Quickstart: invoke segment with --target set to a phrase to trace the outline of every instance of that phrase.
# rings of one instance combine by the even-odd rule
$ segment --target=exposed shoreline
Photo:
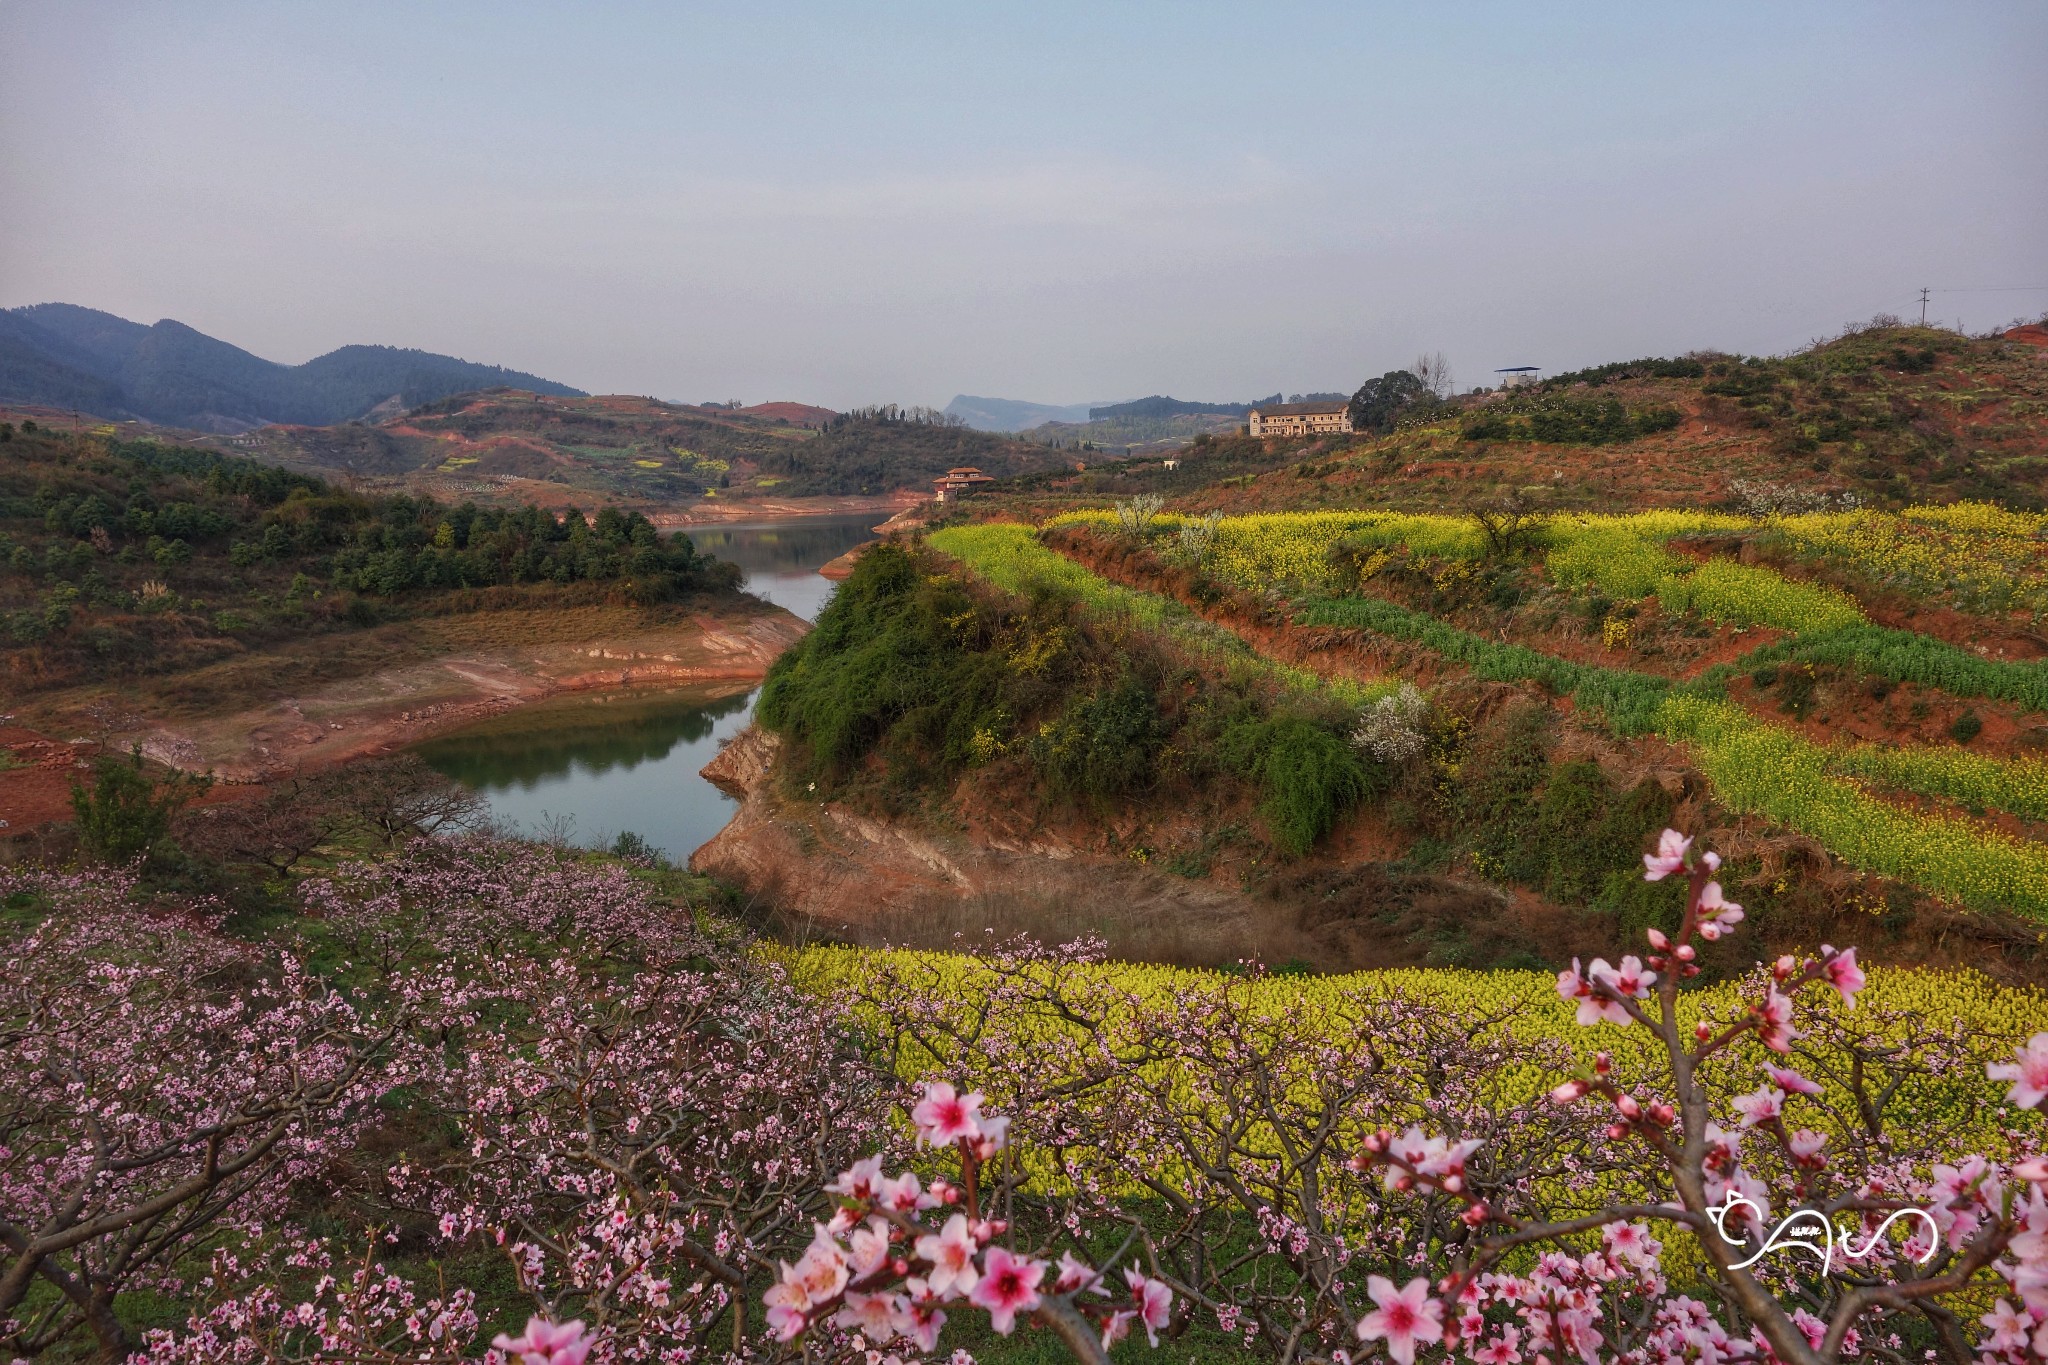
[[[649,521],[660,528],[686,530],[692,526],[713,526],[806,517],[846,516],[860,514],[888,514],[892,518],[928,500],[928,495],[914,490],[902,490],[881,496],[807,497],[700,502],[678,511],[644,511]]]
[[[146,757],[189,771],[214,773],[216,799],[237,799],[281,778],[395,750],[545,700],[579,692],[723,683],[758,685],[777,656],[809,631],[808,623],[778,607],[745,609],[695,613],[680,621],[637,629],[449,652],[315,687],[264,705],[174,721],[147,721],[105,736],[104,745],[119,751],[138,744]],[[0,728],[0,746],[20,765],[0,770],[0,818],[7,836],[70,817],[70,781],[102,745],[40,732],[17,723]]]

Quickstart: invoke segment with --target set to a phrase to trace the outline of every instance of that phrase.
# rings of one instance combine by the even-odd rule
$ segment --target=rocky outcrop
[[[881,542],[869,541],[856,546],[825,564],[818,571],[821,576],[833,581],[843,581],[850,576],[857,561],[868,549]]]

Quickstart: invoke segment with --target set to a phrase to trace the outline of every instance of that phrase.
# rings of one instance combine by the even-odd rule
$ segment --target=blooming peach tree
[[[411,1004],[372,1018],[293,954],[224,937],[204,916],[150,906],[126,871],[58,872],[0,872],[0,904],[15,904],[31,926],[0,949],[0,1354],[36,1355],[83,1326],[106,1358],[119,1359],[133,1347],[114,1300],[131,1290],[182,1291],[182,1265],[225,1240],[255,1235],[284,1213],[294,1186],[349,1148],[377,1116],[377,1101],[412,1075],[417,1060],[399,1030]]]
[[[1997,1159],[1970,1151],[1964,1121],[1984,1100],[1986,1069],[2023,1108],[2048,1095],[2048,1035],[2001,1062],[1957,1028],[1858,1006],[1865,979],[1853,948],[1784,958],[1754,974],[1739,1012],[1681,1022],[1681,985],[1699,973],[1698,945],[1731,934],[1744,916],[1717,881],[1718,858],[1669,831],[1644,861],[1648,880],[1686,883],[1677,931],[1650,931],[1642,952],[1561,972],[1557,988],[1597,1045],[1601,1030],[1647,1030],[1654,1046],[1588,1057],[1524,1037],[1511,1007],[1478,1019],[1414,988],[1361,987],[1332,1004],[1275,1006],[1240,979],[1182,984],[1150,996],[1119,987],[1082,952],[1013,945],[988,957],[969,984],[939,981],[915,958],[884,965],[859,991],[896,1054],[1007,1095],[1012,1135],[1056,1155],[1067,1189],[1041,1191],[1039,1221],[1073,1228],[1142,1222],[1153,1276],[1175,1296],[1177,1332],[1201,1316],[1244,1346],[1281,1360],[1466,1359],[1500,1365],[1563,1359],[1816,1361],[1922,1352],[2014,1362],[2048,1356],[2048,1225],[2034,1125],[2015,1122]],[[1682,1243],[1684,1280],[1674,1287],[1664,1244]],[[1518,1079],[1549,1070],[1548,1092]]]
[[[421,1361],[585,1365],[644,1359],[884,1362],[946,1354],[964,1322],[1047,1334],[1090,1363],[1140,1335],[1292,1362],[1820,1361],[1922,1357],[2010,1365],[2048,1360],[2048,1177],[2033,1122],[2015,1113],[1987,1152],[1975,1115],[1996,1093],[2023,1111],[2048,1098],[2048,1038],[1989,1040],[1873,1005],[1855,951],[1825,947],[1758,968],[1731,1009],[1687,999],[1700,948],[1742,924],[1710,854],[1667,832],[1644,871],[1685,888],[1677,924],[1610,962],[1574,963],[1556,982],[1587,1043],[1577,1048],[1513,1002],[1483,1012],[1396,976],[1276,1001],[1271,980],[1191,976],[1149,993],[1100,968],[1093,947],[1014,944],[968,963],[888,958],[845,1000],[799,991],[770,960],[654,897],[625,871],[522,845],[428,840],[305,886],[305,922],[260,945],[141,903],[115,874],[33,874],[32,913],[7,923],[0,1000],[0,1276],[8,1346],[31,1355],[83,1327],[111,1360],[128,1351],[113,1296],[152,1287],[194,1305],[183,1328],[149,1333],[142,1354],[164,1365]],[[371,1224],[371,1236],[315,1236],[293,1220],[306,1207]],[[478,1297],[490,1263],[509,1266],[520,1306]]]
[[[1012,1224],[982,1207],[982,1173],[1005,1149],[1009,1120],[983,1112],[984,1096],[941,1081],[929,1084],[910,1113],[919,1144],[956,1152],[962,1174],[958,1183],[940,1176],[927,1189],[913,1171],[885,1176],[880,1158],[864,1158],[840,1174],[828,1188],[841,1202],[829,1223],[819,1224],[813,1242],[765,1294],[768,1322],[779,1340],[793,1340],[820,1323],[855,1334],[855,1350],[872,1343],[923,1353],[935,1351],[950,1308],[985,1311],[995,1332],[1009,1336],[1021,1315],[1031,1315],[1055,1333],[1079,1360],[1107,1361],[1109,1349],[1139,1323],[1153,1346],[1170,1318],[1174,1295],[1165,1281],[1128,1265],[1118,1280],[1064,1250],[1057,1261],[1003,1244]]]
[[[792,989],[779,970],[658,901],[627,872],[534,847],[485,841],[419,841],[391,860],[349,865],[303,891],[333,975],[354,984],[366,1007],[391,1008],[393,973],[427,974],[442,985],[435,1011],[412,1010],[416,1063],[407,1078],[404,1118],[379,1138],[399,1153],[384,1172],[361,1172],[348,1203],[381,1222],[383,1244],[404,1241],[455,1265],[501,1260],[538,1315],[516,1355],[567,1351],[552,1324],[578,1323],[575,1349],[603,1362],[655,1354],[678,1362],[754,1351],[743,1309],[832,1210],[823,1184],[864,1152],[893,1149],[886,1102],[897,1086],[861,1050],[840,1011]],[[468,1289],[420,1285],[338,1241],[281,1238],[219,1267],[216,1299],[182,1331],[153,1335],[149,1354],[165,1361],[459,1358],[482,1327]]]

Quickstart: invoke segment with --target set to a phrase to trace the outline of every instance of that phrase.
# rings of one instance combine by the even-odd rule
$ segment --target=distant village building
[[[996,479],[985,474],[977,466],[951,468],[946,474],[934,481],[936,501],[943,502],[967,495],[981,485],[994,483]]]
[[[1350,433],[1353,429],[1349,415],[1349,404],[1343,400],[1278,404],[1252,408],[1248,415],[1248,434],[1254,437],[1308,436]]]
[[[1497,369],[1494,373],[1499,377],[1499,387],[1504,388],[1516,387],[1539,382],[1542,368],[1534,366],[1516,366]]]
[[[1164,468],[1169,471],[1175,470],[1179,467],[1180,461],[1178,457],[1168,456],[1163,461]]]

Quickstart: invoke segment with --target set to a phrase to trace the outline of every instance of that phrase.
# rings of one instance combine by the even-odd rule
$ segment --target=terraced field
[[[1652,739],[1681,747],[1725,816],[1806,837],[1845,866],[1977,910],[2048,921],[2048,761],[2006,742],[1980,741],[1962,725],[1940,744],[1815,737],[1785,683],[1779,709],[1764,708],[1764,679],[1838,677],[1874,697],[1903,684],[1920,700],[2003,706],[2022,719],[2048,710],[2048,662],[1985,657],[1989,651],[1872,623],[1854,590],[1713,550],[1715,539],[1774,547],[1847,572],[1840,580],[1984,609],[2026,601],[2048,570],[2048,519],[1977,503],[1883,514],[1864,510],[1757,522],[1721,514],[1672,511],[1560,518],[1514,527],[1511,545],[1472,518],[1367,511],[1257,514],[1208,522],[1162,514],[1134,536],[1106,509],[1053,516],[1041,530],[1073,528],[1138,555],[1160,581],[1221,585],[1262,602],[1294,631],[1336,630],[1418,646],[1452,674],[1514,685],[1566,708],[1572,724],[1624,744]],[[1186,641],[1204,640],[1199,613],[1136,577],[1115,583],[1055,551],[1022,525],[991,524],[936,533],[931,544],[1008,591],[1064,590],[1099,611]],[[1506,565],[1549,602],[1600,608],[1612,663],[1473,630],[1411,602]],[[1630,611],[1732,630],[1762,628],[1768,639],[1689,678],[1628,654]],[[1393,676],[1372,685],[1343,684],[1359,701],[1392,690]],[[1235,636],[1238,658],[1253,647]]]

